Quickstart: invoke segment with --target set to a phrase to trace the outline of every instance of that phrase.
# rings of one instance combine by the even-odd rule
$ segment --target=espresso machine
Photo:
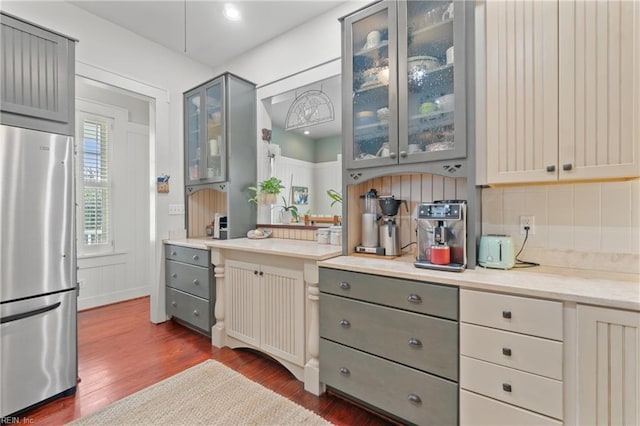
[[[417,213],[417,252],[415,266],[420,268],[435,269],[460,272],[467,268],[466,245],[466,200],[441,200],[430,203],[424,203],[419,205]]]
[[[399,239],[398,227],[396,223],[395,217],[398,213],[400,205],[404,203],[406,211],[408,212],[408,208],[406,200],[396,200],[393,195],[388,196],[379,196],[379,203],[382,214],[381,223],[379,229],[379,237],[380,245],[384,250],[384,255],[389,256],[397,256],[401,254],[401,249]]]

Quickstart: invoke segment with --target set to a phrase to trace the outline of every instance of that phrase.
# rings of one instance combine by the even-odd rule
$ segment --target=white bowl
[[[452,111],[454,110],[455,98],[454,94],[448,94],[435,99],[435,103],[437,106],[438,110],[445,112]]]

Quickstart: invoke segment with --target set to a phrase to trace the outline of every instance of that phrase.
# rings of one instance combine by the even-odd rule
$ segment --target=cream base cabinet
[[[530,1],[490,0],[478,11],[484,11],[484,20],[480,19],[478,27],[478,52],[479,109],[485,116],[479,115],[478,126],[479,143],[486,146],[486,157],[479,156],[478,170],[486,170],[486,181],[479,175],[479,183],[498,184],[632,178],[640,176],[640,93],[640,2],[620,0],[602,1]]]
[[[303,272],[261,264],[251,263],[234,260],[228,260],[225,265],[226,286],[225,290],[229,311],[226,319],[227,335],[258,348],[266,353],[296,364],[304,365],[305,333],[304,329],[305,319],[304,315],[305,295]]]
[[[584,425],[640,425],[640,312],[627,311],[588,306],[577,305],[577,316],[578,337],[577,342],[577,409],[578,413],[577,424]]]

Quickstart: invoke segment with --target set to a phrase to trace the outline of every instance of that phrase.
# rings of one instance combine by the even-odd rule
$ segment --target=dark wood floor
[[[298,381],[286,369],[267,357],[248,350],[219,349],[211,346],[210,339],[170,321],[156,325],[149,322],[149,298],[146,297],[81,312],[78,316],[79,370],[80,381],[75,395],[57,400],[26,413],[23,417],[33,424],[61,425],[95,411],[100,408],[208,359],[213,359],[218,361],[314,412],[336,425],[388,425],[386,421],[337,397],[327,394],[318,397],[304,391],[302,382]]]

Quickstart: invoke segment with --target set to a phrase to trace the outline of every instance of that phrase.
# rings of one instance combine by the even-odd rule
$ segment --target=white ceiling
[[[181,1],[165,0],[148,0],[106,1],[83,0],[69,2],[104,19],[201,63],[216,68],[274,38],[293,29],[347,1],[311,0],[288,0],[283,1],[251,0],[230,1],[240,10],[243,19],[238,22],[229,21],[223,17],[224,1],[216,0],[186,0]],[[322,90],[326,92],[334,104],[336,120],[329,123],[313,126],[311,138],[320,138],[339,135],[341,130],[340,85],[339,78],[323,83]],[[273,106],[272,121],[283,128],[288,106],[293,100],[293,96],[288,104],[282,103]],[[318,85],[309,88],[319,89]]]

